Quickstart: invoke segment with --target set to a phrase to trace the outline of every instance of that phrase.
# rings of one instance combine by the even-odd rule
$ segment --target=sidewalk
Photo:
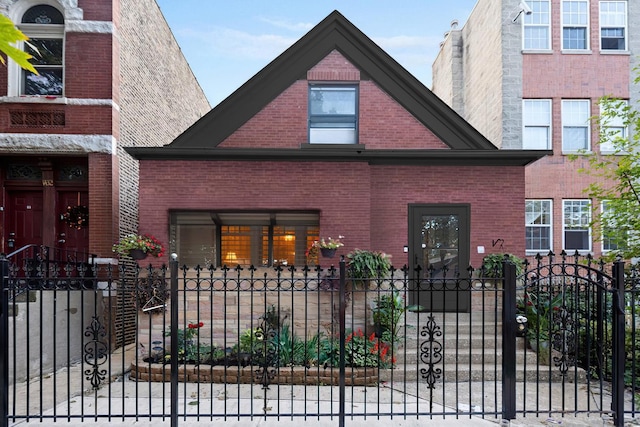
[[[85,420],[61,418],[56,419],[55,425],[71,427],[90,426],[124,426],[157,427],[170,426],[169,407],[169,385],[165,383],[137,383],[129,379],[126,370],[135,356],[135,347],[129,346],[122,351],[111,356],[110,383],[93,392],[82,367],[78,366],[49,375],[40,382],[18,385],[16,392],[16,413],[25,413],[28,404],[30,414],[39,414],[42,407],[44,415],[71,416],[84,414]],[[338,426],[338,417],[298,416],[274,416],[278,413],[297,414],[337,413],[338,388],[325,386],[311,387],[296,386],[276,387],[264,393],[259,386],[242,386],[226,387],[219,385],[179,383],[178,412],[190,415],[201,413],[200,417],[179,418],[179,426],[205,426],[222,423],[229,426],[276,426],[280,427],[305,425],[316,426]],[[466,412],[480,411],[483,403],[485,411],[495,411],[494,395],[500,397],[500,390],[492,390],[493,384],[472,383],[450,384],[433,395],[433,402],[415,396],[429,396],[425,390],[412,392],[406,385],[386,383],[379,388],[354,387],[347,390],[347,411],[355,413],[403,413],[408,407],[410,412],[456,412],[450,402],[459,402],[459,396],[470,396],[475,405],[471,409],[461,403],[456,406]],[[443,415],[425,416],[361,416],[347,417],[344,425],[356,427],[388,427],[391,422],[396,427],[427,426],[551,426],[558,425],[566,427],[613,425],[611,421],[596,414],[564,417],[553,415],[519,417],[509,423],[493,417]],[[530,408],[538,397],[548,395],[548,385],[537,389],[529,388],[519,393],[519,398],[527,400]],[[9,424],[17,426],[46,426],[55,424],[51,418],[20,420]],[[267,417],[242,417],[230,415],[226,418],[201,415],[208,413],[260,413],[261,409],[268,413]],[[90,419],[91,414],[113,414],[113,418]],[[83,395],[67,395],[68,390],[91,390]],[[121,413],[138,414],[138,419],[118,417]],[[148,413],[167,414],[166,419],[148,417]],[[564,402],[570,408],[575,402]],[[582,407],[589,402],[577,402]],[[598,403],[595,396],[591,405]],[[632,420],[625,425],[634,425]]]

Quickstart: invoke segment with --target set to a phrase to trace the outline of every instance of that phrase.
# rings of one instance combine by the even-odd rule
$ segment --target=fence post
[[[8,400],[9,392],[8,368],[9,362],[9,327],[8,298],[9,262],[4,254],[0,254],[0,388],[0,427],[8,427],[8,416],[9,404]]]
[[[612,340],[613,338],[612,365],[612,410],[614,413],[614,425],[621,427],[624,425],[624,403],[625,385],[624,381],[625,367],[625,300],[624,261],[616,261],[613,266],[614,290],[613,329]]]
[[[346,374],[345,365],[345,359],[346,319],[346,264],[344,256],[342,256],[340,262],[339,275],[340,273],[339,300],[339,342],[340,340],[339,353],[339,427],[345,427],[345,404],[346,400],[345,379]]]
[[[503,263],[503,296],[502,319],[502,350],[503,354],[502,359],[502,417],[506,420],[514,419],[516,412],[516,265],[506,259]]]
[[[169,263],[170,275],[170,320],[171,324],[170,329],[170,360],[171,364],[170,387],[170,423],[171,427],[178,427],[178,265],[177,254],[171,254]]]

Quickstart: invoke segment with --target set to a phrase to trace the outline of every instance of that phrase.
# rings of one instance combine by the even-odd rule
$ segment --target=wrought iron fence
[[[0,400],[1,426],[17,420],[80,419],[169,419],[174,426],[181,418],[205,421],[262,417],[339,418],[389,416],[478,416],[497,419],[556,414],[563,416],[581,414],[611,415],[620,426],[625,415],[636,416],[635,389],[638,368],[636,330],[637,271],[623,271],[623,262],[610,266],[563,255],[538,258],[518,277],[514,265],[505,262],[504,275],[471,268],[464,272],[393,270],[383,276],[355,280],[343,259],[335,267],[219,268],[190,268],[175,261],[161,268],[128,265],[112,266],[48,260],[46,265],[1,258],[2,296],[0,355],[4,392]],[[115,329],[129,306],[136,307],[136,344],[126,347],[118,346]],[[457,299],[469,293],[470,311],[439,311],[443,297]]]

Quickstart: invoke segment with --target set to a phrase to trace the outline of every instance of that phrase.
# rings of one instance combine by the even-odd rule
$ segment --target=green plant
[[[396,362],[391,346],[378,338],[372,333],[369,337],[365,336],[362,330],[358,330],[349,334],[345,340],[345,353],[346,363],[354,367],[373,367],[388,368],[393,366]]]
[[[554,293],[547,290],[533,288],[525,291],[523,298],[517,302],[517,310],[527,318],[526,337],[531,342],[550,342],[554,331],[556,327],[554,323],[556,314],[554,313],[561,311],[562,301],[562,293]]]
[[[347,255],[348,263],[348,275],[357,282],[363,282],[367,280],[386,277],[391,269],[391,256],[383,252],[377,251],[355,249]]]
[[[131,250],[140,250],[149,255],[156,257],[160,257],[164,255],[164,249],[160,241],[153,236],[147,235],[130,234],[120,239],[120,240],[112,246],[112,251],[119,255],[129,255]]]
[[[186,329],[178,328],[177,338],[178,348],[178,360],[181,362],[195,363],[197,364],[212,360],[211,359],[214,348],[210,344],[200,343],[199,334],[199,328],[205,326],[203,322],[194,323],[190,322]],[[170,354],[165,354],[165,362],[170,362]],[[165,338],[171,336],[171,331],[169,330],[164,333]]]
[[[482,268],[479,274],[483,277],[490,278],[503,278],[503,262],[506,260],[514,264],[516,268],[516,276],[520,276],[523,272],[524,265],[525,263],[523,259],[512,254],[506,253],[495,253],[484,256],[482,263]]]
[[[392,292],[379,295],[373,302],[373,317],[374,325],[380,329],[380,336],[382,340],[393,345],[397,343],[399,332],[399,322],[406,309],[404,299],[399,292],[394,290]]]

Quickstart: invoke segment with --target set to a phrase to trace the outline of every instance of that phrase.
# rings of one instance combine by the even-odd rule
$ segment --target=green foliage
[[[592,119],[600,135],[599,146],[601,150],[605,143],[613,149],[604,154],[599,149],[570,156],[573,161],[583,163],[579,171],[594,178],[584,191],[591,198],[607,204],[607,211],[603,212],[599,202],[593,209],[592,227],[596,239],[608,238],[615,242],[619,249],[610,251],[605,258],[610,260],[619,255],[626,259],[640,256],[640,239],[631,236],[637,236],[640,228],[640,135],[637,131],[623,138],[614,127],[607,127],[615,120],[632,131],[640,128],[640,113],[623,101],[603,96],[600,101],[603,113]],[[637,77],[635,83],[640,82]]]
[[[201,343],[199,339],[199,329],[204,325],[203,321],[198,323],[189,323],[186,329],[179,328],[177,336],[178,346],[178,361],[188,363],[210,363],[216,350],[213,346],[207,343]],[[170,354],[165,354],[165,363],[170,362]],[[170,329],[163,334],[167,337],[171,335]]]
[[[383,252],[357,249],[355,249],[347,255],[348,263],[348,272],[349,277],[359,282],[370,279],[385,278],[388,274],[391,267],[390,255]]]
[[[399,322],[403,315],[406,309],[404,299],[399,292],[394,290],[392,292],[379,295],[373,302],[373,318],[374,324],[380,328],[381,336],[382,340],[393,345],[397,343],[399,339]]]
[[[555,328],[555,313],[560,311],[562,304],[562,294],[536,288],[532,288],[525,291],[523,298],[517,301],[517,306],[518,312],[527,318],[527,322],[526,337],[532,342],[550,342]]]
[[[369,337],[365,336],[362,330],[358,330],[349,334],[345,340],[345,359],[347,364],[354,367],[372,367],[389,368],[395,364],[395,357],[393,357],[393,351],[391,346],[383,341],[377,338],[373,332]]]
[[[24,51],[13,46],[12,44],[21,41],[27,43],[28,37],[23,34],[6,15],[0,14],[0,51],[16,62],[21,67],[35,74],[39,74],[37,71],[29,61],[32,57],[31,55]],[[5,59],[0,55],[0,61],[5,65]],[[36,46],[31,45],[31,48],[37,52]]]
[[[512,254],[506,253],[495,253],[484,256],[483,260],[482,269],[480,273],[483,277],[492,278],[502,278],[503,274],[503,261],[506,259],[516,266],[516,275],[519,276],[523,273],[524,264],[524,260]]]

